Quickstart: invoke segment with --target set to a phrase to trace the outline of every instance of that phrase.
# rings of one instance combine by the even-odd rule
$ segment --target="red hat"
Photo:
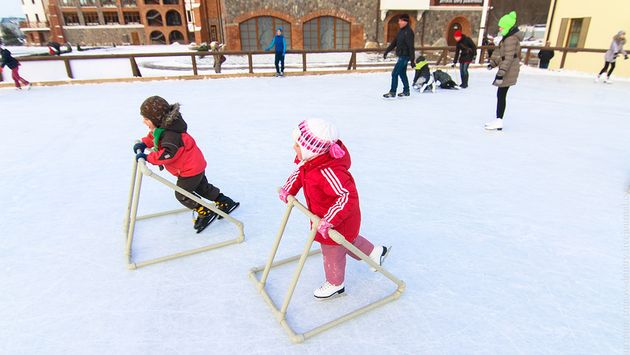
[[[455,30],[454,37],[462,37],[462,32],[460,30],[456,30],[458,31],[456,31]]]

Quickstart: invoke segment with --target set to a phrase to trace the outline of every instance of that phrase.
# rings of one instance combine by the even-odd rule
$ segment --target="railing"
[[[107,59],[128,59],[133,77],[143,77],[137,62],[137,58],[186,57],[191,57],[191,68],[193,76],[200,76],[197,58],[215,55],[217,53],[192,51],[190,52],[161,53],[116,54],[102,55],[36,57],[21,57],[19,61],[26,62],[53,61],[64,61],[67,77],[74,80],[71,62],[76,61]],[[286,54],[301,55],[301,69],[303,73],[309,71],[307,55],[316,54],[349,53],[350,57],[348,64],[332,66],[333,68],[350,70],[385,68],[390,68],[395,63],[391,62],[357,63],[357,57],[358,53],[383,53],[383,49],[359,49],[317,50],[313,51],[301,50],[289,50]],[[541,49],[551,49],[561,53],[562,58],[560,68],[564,68],[568,54],[581,52],[594,53],[605,53],[607,49],[591,49],[579,48],[522,46],[523,55],[521,59],[525,65],[529,65],[533,62],[537,62],[536,54]],[[443,65],[448,64],[452,57],[455,47],[418,47],[415,52],[419,55],[423,55],[434,65]],[[273,52],[261,51],[226,51],[218,53],[227,57],[236,56],[247,58],[247,66],[242,68],[247,70],[248,74],[254,74],[256,69],[262,69],[254,66],[253,57],[257,55],[269,55]],[[488,50],[493,50],[497,48],[484,46],[479,48],[480,62],[485,63],[487,59]]]

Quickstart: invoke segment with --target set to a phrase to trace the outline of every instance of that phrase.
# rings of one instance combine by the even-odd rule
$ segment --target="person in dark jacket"
[[[398,94],[398,96],[410,96],[410,89],[406,69],[407,63],[410,63],[413,70],[414,66],[415,57],[414,46],[414,33],[409,24],[409,15],[403,13],[399,18],[398,23],[400,29],[394,41],[392,41],[385,51],[384,58],[386,58],[388,53],[396,47],[396,54],[398,58],[397,62],[392,72],[391,88],[389,92],[383,95],[386,98],[395,97],[398,84],[398,77],[400,77],[403,84],[403,92]]]
[[[0,75],[2,75],[3,68],[6,66],[12,71],[12,78],[14,81],[15,85],[18,90],[21,90],[21,84],[26,85],[30,91],[31,86],[30,82],[20,76],[19,69],[20,63],[14,58],[9,50],[5,48],[0,44],[0,53],[1,57],[0,66]]]
[[[283,28],[278,26],[277,32],[269,46],[265,49],[268,51],[275,47],[275,58],[276,76],[284,76],[285,59],[286,49],[286,40],[283,34]],[[281,62],[281,68],[279,65]]]
[[[187,125],[179,111],[180,105],[176,103],[171,105],[163,98],[159,96],[151,96],[142,103],[140,110],[144,123],[150,130],[147,136],[133,146],[133,150],[136,155],[136,160],[141,158],[151,164],[165,167],[167,171],[177,177],[177,185],[183,189],[199,196],[215,202],[217,208],[226,213],[230,213],[240,205],[221,193],[219,189],[208,182],[205,173],[207,164],[203,154],[192,137],[187,132]],[[175,196],[180,203],[198,214],[194,222],[194,229],[199,233],[217,218],[217,214],[176,191]],[[148,155],[143,152],[147,148],[152,150]]]
[[[470,37],[464,35],[461,31],[457,30],[454,34],[454,38],[457,42],[454,61],[451,67],[455,67],[456,63],[460,63],[461,88],[467,88],[468,84],[469,74],[468,69],[470,65],[474,60],[476,56],[476,52],[477,48],[475,44]]]
[[[549,64],[550,60],[554,57],[555,53],[552,49],[541,49],[538,54],[539,62],[539,68],[544,69],[548,69]],[[550,42],[546,42],[546,47],[550,47]]]

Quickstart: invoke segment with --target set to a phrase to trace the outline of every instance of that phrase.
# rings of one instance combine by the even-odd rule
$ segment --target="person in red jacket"
[[[133,150],[136,154],[136,160],[142,158],[154,165],[162,166],[177,178],[177,185],[187,191],[215,202],[216,206],[225,213],[229,213],[238,207],[239,203],[221,193],[218,188],[209,183],[205,175],[206,161],[192,136],[187,133],[187,125],[179,111],[180,105],[176,103],[171,106],[164,98],[157,96],[151,96],[143,102],[140,109],[144,123],[150,130],[147,136],[133,146]],[[175,191],[175,196],[180,203],[196,212],[194,227],[198,234],[204,229],[216,218],[217,214],[194,201]],[[143,152],[148,148],[152,150],[148,155]]]
[[[353,177],[349,171],[351,160],[347,149],[338,138],[338,131],[331,123],[318,119],[302,121],[293,133],[294,147],[297,155],[295,161],[298,166],[280,191],[280,199],[286,203],[288,195],[295,195],[302,189],[310,211],[321,218],[317,227],[318,233],[314,239],[321,244],[326,280],[322,286],[314,291],[314,296],[318,299],[327,299],[345,292],[344,284],[346,260],[346,254],[358,260],[357,256],[332,240],[328,234],[328,229],[333,228],[344,236],[351,243],[381,266],[391,247],[380,246],[376,247],[359,233],[361,218],[358,193]]]

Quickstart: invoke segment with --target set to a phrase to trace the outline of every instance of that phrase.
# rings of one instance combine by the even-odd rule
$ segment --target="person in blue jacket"
[[[278,27],[276,34],[273,39],[271,43],[265,50],[270,50],[275,47],[275,58],[276,76],[284,76],[284,67],[286,48],[286,42],[285,38],[283,34],[283,27]],[[281,66],[279,65],[281,62]]]

